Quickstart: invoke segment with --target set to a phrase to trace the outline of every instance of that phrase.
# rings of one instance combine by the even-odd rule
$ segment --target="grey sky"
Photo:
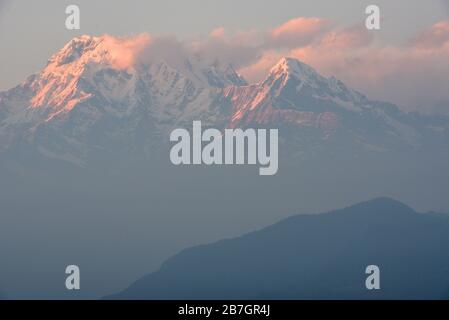
[[[381,7],[383,22],[382,30],[377,35],[383,42],[399,44],[404,42],[420,30],[448,17],[448,1],[444,0],[423,1],[419,0],[350,0],[332,1],[324,0],[302,1],[282,0],[272,1],[250,0],[243,1],[231,0],[191,0],[187,1],[159,0],[146,1],[140,0],[118,1],[96,0],[75,0],[8,1],[0,0],[0,41],[2,48],[0,58],[0,90],[5,90],[21,82],[29,75],[39,70],[51,55],[73,37],[82,34],[95,34],[130,35],[142,32],[148,32],[156,34],[174,34],[181,38],[208,34],[214,28],[222,26],[231,31],[246,30],[253,28],[266,30],[277,26],[292,18],[300,16],[310,17],[314,16],[330,19],[342,25],[350,25],[364,20],[364,8],[369,4],[375,3]],[[70,4],[78,4],[81,10],[81,31],[69,31],[65,29],[65,7]]]

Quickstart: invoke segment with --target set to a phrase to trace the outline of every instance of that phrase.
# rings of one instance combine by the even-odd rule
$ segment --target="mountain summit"
[[[312,80],[318,78],[322,78],[313,68],[304,63],[303,63],[296,59],[287,57],[284,57],[279,60],[270,70],[269,74],[275,77],[279,77],[283,75],[288,76],[292,76],[296,77],[305,81],[308,79]]]

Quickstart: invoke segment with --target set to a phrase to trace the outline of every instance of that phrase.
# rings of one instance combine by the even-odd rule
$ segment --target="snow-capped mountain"
[[[327,129],[333,129],[339,124],[335,114],[340,109],[356,112],[361,112],[364,105],[368,104],[368,100],[363,95],[348,88],[341,82],[334,78],[326,79],[309,66],[291,58],[283,58],[272,68],[267,78],[260,83],[251,86],[231,87],[226,91],[226,95],[231,97],[235,107],[235,112],[232,121],[236,124],[256,122],[267,123],[277,119],[284,121],[306,125],[318,124]]]
[[[182,64],[175,68],[164,61],[160,61],[150,64],[138,64],[125,68],[117,67],[113,51],[106,37],[81,36],[72,40],[59,51],[50,58],[45,68],[37,74],[30,77],[22,84],[0,95],[0,133],[2,150],[28,145],[36,148],[39,153],[51,157],[70,161],[77,164],[84,164],[92,149],[109,151],[125,147],[128,152],[146,153],[151,141],[159,141],[157,135],[181,121],[203,117],[209,113],[214,120],[219,122],[219,116],[213,117],[217,111],[212,109],[219,98],[217,89],[230,85],[245,85],[244,80],[229,66],[207,65],[192,57],[186,57]]]
[[[148,156],[161,141],[167,142],[169,130],[181,126],[190,126],[193,120],[202,120],[205,125],[219,128],[230,127],[276,127],[281,129],[281,137],[296,149],[306,150],[309,145],[331,144],[380,151],[396,148],[418,148],[425,143],[425,138],[429,133],[441,135],[446,142],[448,123],[444,121],[436,127],[427,123],[423,125],[413,117],[401,111],[395,105],[373,101],[346,86],[339,80],[322,76],[309,66],[291,58],[281,59],[271,70],[264,80],[250,85],[229,66],[208,63],[195,56],[186,56],[183,61],[176,63],[168,62],[163,59],[149,63],[135,62],[124,67],[117,62],[118,58],[109,36],[96,37],[82,36],[72,40],[50,58],[45,68],[37,74],[29,77],[23,84],[0,94],[0,153],[29,149],[43,156],[67,161],[79,165],[86,165],[93,154],[122,153],[126,155]]]
[[[390,148],[405,147],[417,147],[423,143],[423,132],[410,121],[409,116],[394,105],[370,100],[362,94],[349,88],[343,83],[334,77],[328,78],[322,76],[309,66],[295,59],[289,58],[283,58],[271,69],[269,75],[259,83],[247,86],[233,86],[225,89],[225,96],[231,99],[233,106],[233,115],[231,121],[232,127],[265,125],[276,126],[287,126],[302,131],[293,135],[300,139],[314,131],[317,139],[324,140],[340,137],[344,139],[346,143],[355,144],[374,150],[386,150]],[[290,135],[289,139],[296,138]]]

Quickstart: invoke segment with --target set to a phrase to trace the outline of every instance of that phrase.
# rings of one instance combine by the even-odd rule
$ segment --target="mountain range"
[[[218,62],[209,63],[194,55],[185,57],[182,62],[170,63],[163,60],[135,64],[126,68],[116,67],[114,54],[105,36],[97,37],[85,35],[72,40],[50,58],[44,69],[13,89],[0,93],[0,154],[30,155],[59,160],[83,167],[88,165],[98,158],[111,160],[121,154],[128,158],[151,157],[156,147],[167,144],[169,131],[177,127],[190,127],[193,120],[201,120],[204,125],[221,129],[228,127],[278,127],[287,153],[306,155],[316,150],[343,149],[353,153],[366,151],[383,152],[391,150],[422,150],[428,148],[447,149],[449,133],[449,119],[442,117],[432,117],[407,113],[392,104],[371,100],[333,77],[326,78],[304,63],[291,58],[282,58],[261,82],[249,84],[229,65],[222,65]]]

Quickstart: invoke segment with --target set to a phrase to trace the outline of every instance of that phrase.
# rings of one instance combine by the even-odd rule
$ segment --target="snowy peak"
[[[89,51],[94,51],[97,46],[101,43],[103,39],[98,37],[95,37],[87,35],[82,35],[84,36],[77,37],[73,39],[69,42],[60,50],[49,59],[47,65],[61,66],[65,64],[70,63],[80,58],[84,54]]]
[[[30,85],[34,95],[30,102],[31,108],[49,108],[57,112],[63,110],[71,110],[74,106],[92,95],[92,93],[82,89],[80,85],[81,78],[90,83],[89,79],[95,72],[101,69],[110,68],[121,69],[124,65],[119,65],[114,59],[114,48],[117,44],[109,43],[111,38],[109,36],[95,37],[85,35],[73,39],[60,50],[50,58],[46,66],[34,79]]]
[[[186,92],[196,92],[208,88],[222,88],[232,85],[246,85],[245,80],[230,66],[217,63],[211,64],[194,56],[186,56],[176,61],[165,60],[164,56],[153,56],[150,48],[152,41],[149,35],[144,34],[132,37],[121,38],[104,35],[98,37],[86,35],[74,38],[48,60],[46,67],[37,75],[29,85],[34,93],[29,105],[33,108],[40,108],[51,109],[51,114],[72,110],[78,104],[93,96],[98,97],[99,93],[104,101],[126,99],[137,90],[142,93],[149,92],[159,92],[169,96],[176,89],[176,96]]]
[[[73,39],[51,57],[44,68],[21,85],[1,95],[0,106],[0,136],[4,137],[3,147],[13,148],[14,141],[21,140],[37,148],[41,154],[58,159],[68,159],[74,163],[84,163],[89,151],[95,149],[90,143],[93,136],[109,145],[125,144],[138,153],[142,151],[131,140],[136,139],[141,143],[153,140],[155,133],[162,134],[180,122],[189,122],[193,119],[204,119],[211,123],[226,123],[227,115],[218,104],[223,100],[221,89],[228,86],[238,86],[247,84],[231,66],[210,61],[186,52],[180,52],[172,57],[151,47],[154,40],[148,35],[120,38],[107,35],[97,36],[84,35]]]
[[[301,62],[295,58],[284,57],[274,66],[270,70],[269,77],[272,76],[279,77],[277,76],[287,75],[296,77],[300,79],[322,78],[313,68],[306,64]]]
[[[163,60],[159,61],[152,61],[149,65],[150,69],[156,66],[156,70],[160,65],[164,65],[164,68],[168,68],[174,70],[179,73],[179,75],[189,80],[198,88],[222,88],[233,85],[240,86],[248,84],[230,65],[222,65],[218,63],[209,63],[197,57],[186,56],[181,62],[177,61],[167,61]]]
[[[79,37],[75,37],[49,59],[46,67],[42,72],[51,71],[55,71],[67,69],[82,69],[89,64],[97,64],[110,67],[121,70],[132,68],[136,63],[138,56],[145,47],[150,43],[150,39],[148,35],[142,35],[126,38],[120,38],[107,35],[97,36],[83,35]]]
[[[346,136],[348,140],[353,139],[359,141],[372,149],[381,150],[393,140],[399,145],[416,145],[420,138],[419,132],[407,122],[407,115],[403,113],[395,106],[370,100],[358,92],[349,88],[341,81],[333,77],[328,78],[321,75],[311,67],[295,59],[289,58],[283,58],[273,67],[265,80],[251,86],[231,88],[225,91],[225,95],[230,99],[233,105],[233,114],[231,120],[231,127],[247,127],[263,125],[285,125],[301,130],[314,130],[321,139],[325,140],[331,137]]]
[[[157,41],[153,40],[149,35],[143,34],[132,37],[124,38],[113,37],[108,35],[97,37],[86,35],[79,37],[73,39],[49,60],[49,64],[57,67],[75,62],[82,66],[88,64],[96,64],[120,70],[136,70],[140,73],[148,72],[150,68],[159,69],[162,64],[176,71],[179,77],[185,77],[194,83],[196,87],[215,87],[220,88],[231,85],[245,85],[246,81],[229,65],[223,65],[217,62],[211,62],[204,60],[187,51],[179,54],[173,54],[173,56],[159,52],[157,46]]]
[[[368,102],[368,100],[364,95],[348,87],[341,81],[333,77],[328,78],[319,74],[317,71],[310,66],[296,59],[287,57],[282,59],[271,69],[267,78],[263,81],[263,85],[271,88],[270,90],[274,96],[300,96],[305,100],[315,99],[334,100],[352,108],[355,105]]]

